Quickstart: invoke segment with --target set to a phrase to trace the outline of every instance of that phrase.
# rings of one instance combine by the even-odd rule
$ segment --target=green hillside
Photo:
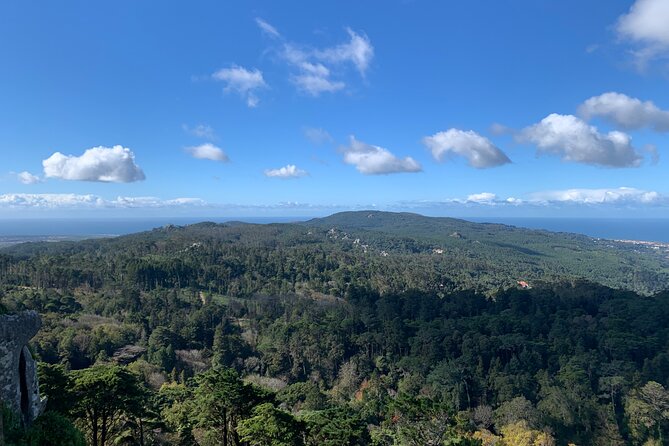
[[[382,293],[412,290],[443,292],[467,289],[490,293],[501,287],[514,286],[520,279],[528,282],[584,279],[610,286],[648,294],[669,288],[669,263],[666,252],[573,234],[532,230],[497,224],[478,224],[456,219],[426,217],[414,214],[364,211],[340,213],[298,224],[283,224],[203,223],[182,227],[170,226],[119,238],[57,243],[28,243],[4,249],[6,265],[15,264],[19,283],[31,274],[49,278],[50,284],[71,286],[80,281],[119,285],[129,278],[147,287],[185,285],[236,296],[307,291],[343,296],[351,286],[370,288]]]
[[[267,436],[281,441],[254,443],[301,446],[340,445],[377,446],[441,444],[472,446],[517,445],[614,445],[661,444],[669,435],[669,328],[669,292],[654,292],[668,286],[666,252],[579,236],[407,214],[354,211],[297,224],[202,223],[183,227],[169,226],[118,238],[54,243],[25,243],[0,252],[0,313],[35,309],[45,322],[30,346],[40,364],[40,387],[48,399],[47,412],[28,433],[10,416],[4,420],[7,445],[43,444],[33,439],[46,434],[50,444],[70,445],[83,434],[92,445],[98,428],[106,429],[110,444],[201,445],[224,444],[242,446]],[[117,411],[112,425],[97,422],[91,409],[100,405]],[[530,281],[531,289],[519,289],[519,279]]]
[[[345,233],[350,238],[359,238],[372,246],[387,252],[423,254],[443,250],[443,256],[466,259],[466,265],[472,265],[472,273],[477,275],[490,287],[500,284],[507,284],[518,278],[537,280],[552,280],[558,277],[581,277],[611,286],[631,289],[645,293],[658,291],[667,288],[669,276],[669,252],[607,240],[598,239],[576,234],[533,230],[498,224],[473,223],[460,219],[429,217],[408,213],[393,213],[373,211],[339,213],[326,218],[310,220],[306,225],[321,228],[328,228]],[[485,268],[486,272],[480,273],[480,268]]]

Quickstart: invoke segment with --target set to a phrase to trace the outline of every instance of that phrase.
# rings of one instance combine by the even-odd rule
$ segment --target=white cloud
[[[217,136],[215,130],[211,126],[204,124],[199,124],[194,127],[190,127],[185,124],[182,127],[185,132],[189,133],[194,136],[205,139],[210,140],[216,140]]]
[[[309,70],[309,65],[315,66],[316,64],[309,61],[311,54],[306,50],[304,50],[295,45],[291,43],[285,43],[279,55],[287,62],[292,65]],[[304,67],[303,64],[308,64]]]
[[[272,178],[279,178],[283,179],[298,178],[303,177],[308,175],[307,171],[298,168],[294,165],[290,164],[283,167],[275,169],[268,169],[264,171],[265,176]]]
[[[599,133],[597,129],[578,118],[572,115],[551,114],[538,123],[522,130],[517,138],[522,142],[527,142],[535,144],[540,152],[558,155],[565,161],[596,165],[608,167],[634,167],[640,165],[642,157],[631,144],[631,137],[623,132],[613,131],[606,134]]]
[[[291,81],[297,86],[299,90],[312,96],[316,97],[325,92],[335,92],[345,88],[345,83],[341,81],[334,81],[330,79],[330,70],[321,64],[313,64],[308,62],[304,62],[300,64],[302,72],[291,77]]]
[[[355,166],[358,171],[366,175],[372,175],[422,171],[421,165],[411,157],[399,158],[386,149],[378,146],[373,146],[357,140],[351,135],[349,146],[342,149],[344,156],[344,162]]]
[[[322,93],[339,91],[345,87],[344,83],[340,81],[332,81],[325,77],[309,74],[304,74],[292,77],[292,80],[299,90],[312,96],[317,97]]]
[[[117,145],[110,148],[101,146],[87,149],[82,156],[67,155],[57,152],[42,161],[45,176],[49,178],[57,178],[70,180],[125,183],[145,180],[144,171],[135,163],[135,155],[130,149]]]
[[[659,132],[664,132],[669,131],[669,111],[663,110],[659,108],[651,101],[642,101],[617,92],[608,92],[599,96],[595,96],[588,99],[579,107],[579,113],[586,119],[590,119],[596,117],[600,117],[621,127],[628,129],[638,129],[644,127],[650,127]]]
[[[222,162],[228,162],[229,158],[222,149],[210,143],[206,143],[197,146],[189,147],[184,150],[193,157],[199,159],[203,159]]]
[[[266,86],[263,76],[261,71],[257,69],[249,70],[243,67],[235,66],[231,66],[233,67],[220,69],[211,76],[216,80],[227,82],[226,89],[245,93],[251,90]]]
[[[460,156],[467,159],[469,165],[476,168],[488,168],[503,165],[511,162],[509,158],[497,147],[488,139],[472,131],[465,131],[453,128],[443,132],[439,132],[434,135],[423,138],[423,142],[430,150],[434,158],[439,161],[455,156]]]
[[[315,57],[321,60],[337,64],[346,63],[353,64],[361,75],[364,76],[374,56],[374,49],[367,35],[355,33],[352,29],[348,28],[346,30],[350,37],[350,41],[331,48],[327,48],[322,50],[318,50],[314,53]]]
[[[236,92],[246,100],[248,106],[252,108],[258,106],[259,100],[256,94],[256,90],[268,87],[267,86],[261,71],[257,69],[250,70],[239,66],[233,65],[232,67],[220,69],[211,76],[215,80],[225,82],[224,92]]]
[[[346,85],[343,81],[336,81],[331,79],[331,70],[321,63],[309,60],[310,56],[309,54],[289,44],[286,44],[283,53],[283,57],[291,64],[298,69],[298,73],[291,75],[290,80],[300,91],[312,96],[316,97],[325,92],[335,92],[344,89]]]
[[[643,204],[645,205],[667,203],[667,198],[654,191],[648,191],[627,187],[621,187],[619,188],[585,189],[573,189],[550,191],[538,192],[531,195],[530,201],[535,202],[560,203],[567,203],[595,205],[602,204]]]
[[[260,18],[255,18],[256,23],[263,33],[264,33],[270,37],[275,38],[280,38],[281,36],[277,29],[273,26],[264,20]]]
[[[41,178],[38,176],[26,171],[22,171],[22,172],[16,174],[17,179],[23,184],[29,185],[31,184],[35,184],[41,182]]]
[[[634,52],[639,66],[642,70],[650,60],[659,56],[666,56],[669,52],[669,2],[665,0],[637,0],[631,7],[628,13],[621,16],[617,24],[617,32],[621,38],[629,40],[638,46]]]
[[[358,33],[349,28],[346,29],[349,37],[348,41],[331,47],[321,48],[315,48],[290,42],[283,38],[276,28],[262,19],[255,19],[262,32],[277,40],[281,40],[281,48],[278,53],[280,58],[294,68],[289,78],[299,91],[313,97],[317,97],[324,93],[333,93],[345,89],[347,85],[343,78],[347,66],[353,67],[364,79],[374,56],[374,49],[368,37],[363,33]]]
[[[307,127],[303,129],[304,135],[311,143],[318,145],[329,143],[334,141],[333,137],[325,130],[321,128],[315,128]]]

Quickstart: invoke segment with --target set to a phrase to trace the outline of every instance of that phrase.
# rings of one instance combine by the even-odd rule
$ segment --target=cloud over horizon
[[[538,192],[531,194],[530,201],[536,202],[555,203],[564,203],[585,204],[589,205],[598,204],[642,204],[646,205],[655,204],[668,204],[667,197],[655,191],[649,191],[627,187],[621,187],[617,188],[604,188],[596,189],[578,188],[570,189]]]
[[[127,183],[145,180],[145,175],[141,168],[135,163],[135,156],[131,149],[116,145],[110,148],[102,146],[95,147],[87,150],[80,156],[66,155],[56,152],[42,162],[45,177],[67,180],[101,182]]]
[[[403,201],[396,204],[395,209],[432,209],[445,208],[449,209],[481,207],[488,208],[508,208],[543,209],[547,207],[554,207],[563,209],[567,206],[576,208],[585,207],[592,209],[602,208],[617,209],[669,208],[669,195],[657,192],[629,187],[620,187],[616,188],[576,188],[541,191],[530,193],[525,198],[511,197],[503,198],[491,192],[484,192],[471,194],[463,198],[447,198],[440,201],[419,200],[415,201]]]
[[[497,200],[497,195],[493,193],[487,192],[481,192],[483,193],[472,194],[468,195],[465,201],[467,202],[480,203],[489,203],[493,202]]]
[[[397,173],[414,173],[423,171],[421,165],[411,157],[399,158],[386,149],[381,147],[364,143],[351,136],[349,145],[340,149],[344,155],[344,163],[352,165],[361,173],[367,175],[381,175]]]
[[[55,193],[33,194],[15,193],[17,194],[0,194],[0,208],[48,208],[52,209],[61,208],[73,209],[88,208],[148,208],[194,206],[201,206],[206,204],[203,200],[196,198],[180,198],[165,200],[154,197],[124,197],[120,196],[112,200],[107,200],[99,196],[91,194],[59,194]]]
[[[593,126],[589,125],[578,117],[571,115],[564,115],[553,113],[544,118],[538,123],[523,129],[516,137],[519,142],[535,144],[539,153],[558,155],[563,161],[572,162],[608,167],[638,167],[641,163],[642,157],[631,144],[631,137],[625,133],[617,131],[612,131],[606,134],[602,134]]]
[[[32,210],[49,212],[62,211],[89,211],[94,213],[112,210],[121,210],[126,209],[151,211],[152,215],[161,210],[172,212],[177,212],[181,215],[186,212],[188,216],[213,217],[212,212],[218,215],[231,215],[235,217],[241,216],[238,212],[252,211],[257,212],[271,212],[275,211],[284,212],[319,212],[326,211],[333,212],[339,210],[360,208],[356,206],[345,206],[338,204],[317,204],[294,201],[283,201],[267,204],[217,203],[211,203],[199,198],[185,197],[170,199],[165,199],[149,196],[119,196],[115,198],[109,199],[93,194],[55,193],[34,194],[20,193],[0,194],[0,209],[8,211],[25,211]],[[371,208],[366,204],[365,209]],[[310,218],[314,214],[307,214]]]
[[[509,209],[514,208],[543,209],[549,206],[561,209],[574,208],[601,209],[660,209],[669,208],[669,195],[654,191],[628,187],[616,188],[576,188],[541,191],[528,194],[525,198],[510,197],[504,198],[492,192],[472,193],[463,198],[449,198],[439,201],[422,200],[393,202],[379,205],[375,204],[319,204],[285,201],[268,204],[210,203],[199,198],[186,197],[170,199],[165,199],[149,196],[119,196],[110,200],[94,194],[50,193],[38,194],[18,193],[0,194],[0,209],[13,210],[82,210],[99,211],[119,209],[154,210],[167,210],[185,212],[205,212],[204,216],[213,216],[210,212],[251,211],[280,211],[284,210],[307,211],[338,211],[372,209],[401,211],[445,209]]]
[[[492,143],[489,139],[484,137],[473,131],[467,131],[451,128],[451,129],[423,138],[423,144],[426,145],[431,152],[435,160],[442,161],[457,156],[465,158],[470,166],[476,168],[481,169],[499,166],[512,162],[507,155]]]

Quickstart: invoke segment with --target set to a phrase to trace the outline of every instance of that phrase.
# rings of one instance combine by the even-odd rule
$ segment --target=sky
[[[626,217],[669,217],[669,152],[669,2],[665,0],[518,0],[424,1],[420,0],[284,2],[264,1],[120,1],[113,2],[51,1],[1,2],[0,12],[0,218],[172,216],[318,216],[345,210],[376,209],[449,216]]]

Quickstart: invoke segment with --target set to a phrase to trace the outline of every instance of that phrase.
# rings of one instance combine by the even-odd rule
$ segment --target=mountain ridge
[[[535,230],[499,224],[475,223],[452,218],[428,217],[417,214],[374,211],[352,211],[296,223],[251,224],[205,222],[183,226],[165,226],[148,231],[107,239],[95,239],[78,242],[44,243],[29,243],[0,250],[14,263],[38,258],[59,259],[58,268],[74,268],[78,276],[91,265],[113,263],[121,271],[116,271],[120,278],[139,263],[153,272],[178,262],[194,271],[216,271],[214,283],[227,293],[238,288],[229,286],[245,274],[257,276],[257,285],[244,285],[246,292],[283,292],[306,287],[319,292],[343,296],[350,285],[356,283],[383,291],[390,290],[400,292],[415,289],[433,292],[442,288],[471,289],[489,293],[500,287],[514,286],[519,280],[542,281],[583,279],[609,286],[650,294],[669,288],[669,263],[665,253],[645,247],[592,238],[583,235]],[[303,272],[302,260],[313,262],[325,261],[317,271]],[[220,269],[229,264],[239,265],[222,276]],[[190,285],[206,289],[202,278]],[[268,266],[263,274],[256,271],[258,263]]]

